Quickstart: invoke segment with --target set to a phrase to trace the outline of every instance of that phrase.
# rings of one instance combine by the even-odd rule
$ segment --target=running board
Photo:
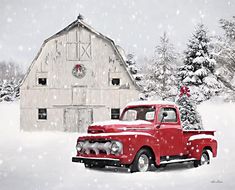
[[[186,159],[175,159],[167,161],[161,161],[160,164],[167,164],[176,163],[187,162],[197,160],[194,158],[190,158]]]

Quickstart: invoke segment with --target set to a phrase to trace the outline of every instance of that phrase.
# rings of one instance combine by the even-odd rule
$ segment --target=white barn
[[[139,89],[130,73],[122,56],[120,51],[111,39],[98,32],[88,25],[79,17],[75,21],[68,26],[51,37],[45,40],[40,50],[33,61],[26,74],[22,82],[20,90],[20,121],[21,129],[26,131],[41,130],[48,130],[71,131],[85,132],[89,124],[96,121],[114,119],[118,118],[122,108],[129,102],[138,99]]]

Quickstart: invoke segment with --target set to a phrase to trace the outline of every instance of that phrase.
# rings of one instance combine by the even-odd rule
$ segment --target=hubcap
[[[146,172],[148,170],[149,166],[149,160],[147,156],[148,155],[143,154],[139,157],[138,162],[138,170],[141,172]]]
[[[209,158],[207,154],[205,153],[203,153],[201,157],[201,165],[209,164]]]

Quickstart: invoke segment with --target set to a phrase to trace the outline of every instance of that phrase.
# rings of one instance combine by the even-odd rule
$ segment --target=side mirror
[[[167,112],[163,112],[163,114],[162,121],[163,119],[164,118],[168,116],[168,113]]]
[[[168,113],[167,112],[163,112],[162,115],[162,117],[159,125],[157,125],[158,130],[159,129],[164,119],[164,118],[168,116]]]

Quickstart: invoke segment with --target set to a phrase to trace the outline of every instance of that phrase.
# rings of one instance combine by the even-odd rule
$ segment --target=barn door
[[[87,90],[86,86],[80,86],[78,87],[72,87],[72,104],[75,105],[85,105],[86,103],[86,98],[87,92],[86,88]]]
[[[79,131],[78,124],[78,110],[74,109],[65,109],[64,114],[64,125],[65,131],[73,132],[77,132]]]
[[[72,132],[85,132],[87,131],[87,127],[93,122],[93,113],[92,109],[88,108],[81,109],[77,108],[67,108],[69,109],[65,109],[64,114],[64,125],[65,131]]]
[[[93,113],[92,109],[80,109],[79,112],[79,118],[78,125],[81,126],[79,133],[80,132],[87,132],[87,129],[89,125],[93,122]]]

